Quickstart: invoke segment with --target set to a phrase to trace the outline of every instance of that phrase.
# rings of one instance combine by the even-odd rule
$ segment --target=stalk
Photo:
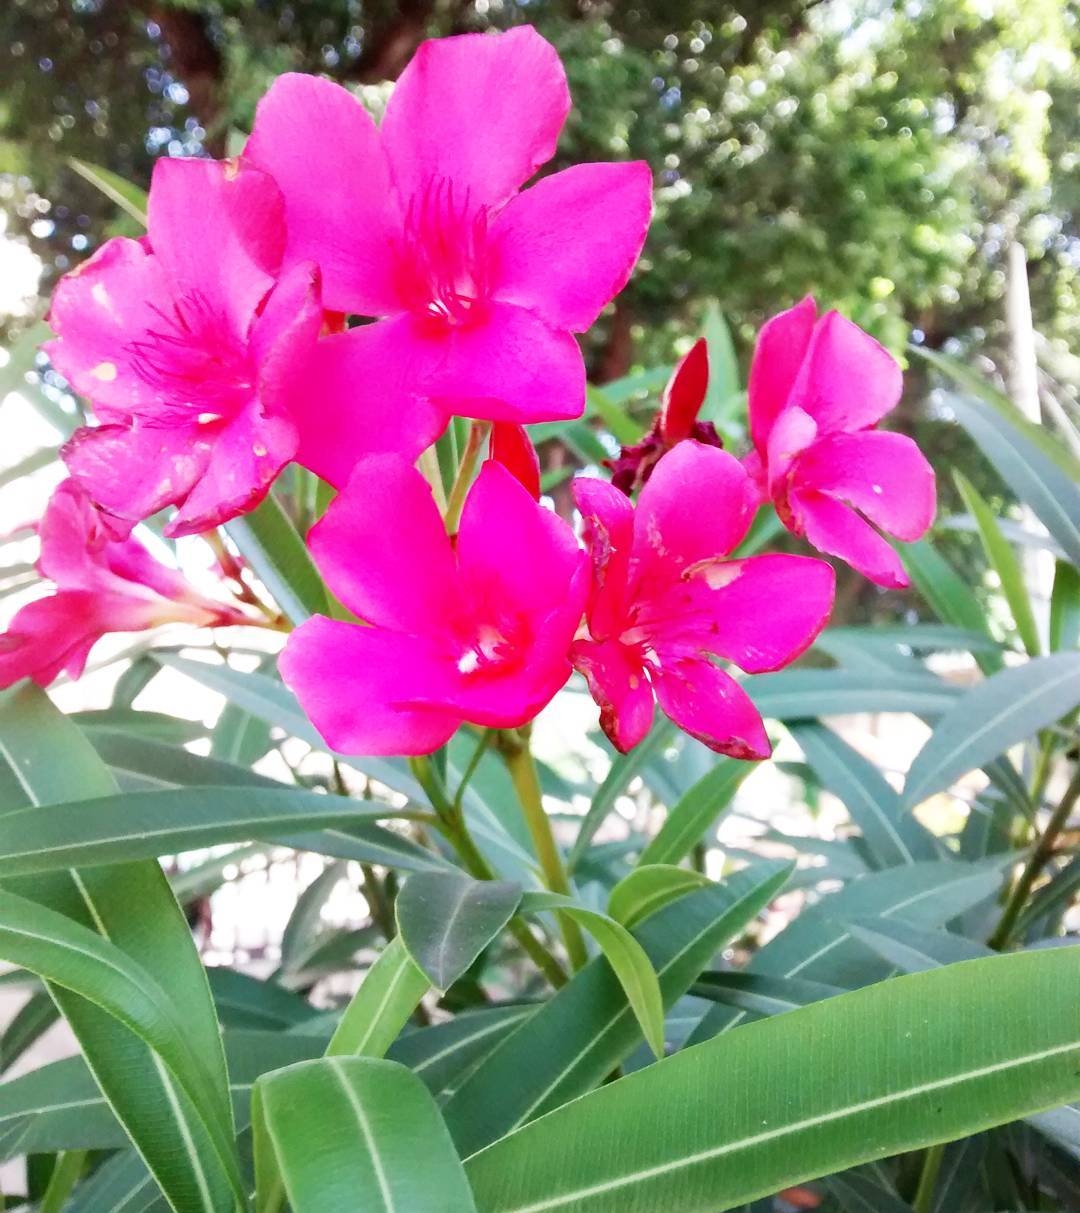
[[[452,535],[457,531],[465,499],[472,482],[480,453],[490,433],[491,422],[472,420],[470,426],[467,441],[449,496],[445,512],[445,522],[448,533]]]

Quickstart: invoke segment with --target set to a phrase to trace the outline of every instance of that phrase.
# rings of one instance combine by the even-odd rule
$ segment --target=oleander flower
[[[296,263],[278,277],[284,238],[284,215],[279,190],[266,173],[234,162],[165,159],[155,165],[148,207],[147,239],[115,238],[57,285],[49,318],[57,336],[44,347],[55,366],[92,404],[101,425],[79,429],[62,451],[70,472],[100,508],[111,531],[122,537],[139,521],[171,504],[180,507],[165,529],[172,537],[204,531],[257,505],[284,464],[295,456],[299,440],[292,409],[306,389],[303,364],[315,343],[322,321],[316,269],[311,263]]]
[[[99,513],[75,482],[69,479],[56,488],[38,528],[40,542],[39,571],[54,582],[55,593],[22,606],[0,638],[0,687],[6,687],[27,676],[45,687],[63,670],[73,677],[81,675],[92,646],[106,633],[142,631],[168,622],[184,622],[200,626],[256,623],[233,605],[214,601],[199,593],[179,572],[160,563],[136,538],[114,539],[103,525]]]
[[[742,465],[727,452],[686,439],[659,460],[635,507],[621,491],[600,479],[577,477],[573,487],[594,569],[585,636],[575,642],[571,655],[601,709],[601,726],[615,747],[625,753],[644,738],[653,723],[654,700],[677,725],[716,751],[740,758],[765,758],[772,751],[760,717],[744,689],[710,658],[720,657],[751,673],[775,670],[790,663],[811,644],[828,619],[835,578],[829,564],[813,558],[776,554],[727,559],[746,534],[756,506],[754,489]]]
[[[260,102],[244,159],[272,174],[283,191],[289,223],[285,265],[315,261],[321,268],[326,307],[380,319],[335,338],[338,372],[361,382],[371,366],[390,365],[404,370],[383,403],[391,418],[402,408],[414,417],[426,401],[425,426],[444,423],[448,413],[522,423],[579,416],[584,407],[586,374],[574,333],[585,331],[627,280],[644,241],[651,213],[651,174],[645,163],[579,164],[519,189],[552,156],[571,101],[556,51],[529,26],[494,35],[471,34],[424,42],[399,78],[379,128],[356,98],[335,83],[298,73],[281,76]]]
[[[809,296],[793,308],[772,318],[761,328],[754,354],[748,388],[751,432],[754,448],[746,463],[764,499],[771,498],[784,525],[824,553],[841,558],[873,582],[886,587],[906,587],[909,582],[896,551],[870,524],[906,542],[918,540],[931,525],[936,507],[935,477],[931,467],[911,437],[873,428],[898,403],[902,389],[902,370],[889,353],[863,330],[833,310],[817,318],[815,301]]]
[[[388,455],[361,459],[350,482],[309,536],[311,551],[330,588],[367,626],[315,616],[293,632],[280,659],[280,672],[327,743],[340,752],[367,755],[423,754],[442,746],[462,722],[502,728],[517,727],[531,720],[565,683],[571,672],[568,652],[581,616],[588,587],[588,565],[570,527],[552,512],[541,507],[517,479],[497,462],[488,460],[468,493],[455,539],[448,536],[429,487],[418,471],[399,457]]]

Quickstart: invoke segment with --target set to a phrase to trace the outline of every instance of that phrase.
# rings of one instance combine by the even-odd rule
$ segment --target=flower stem
[[[431,446],[422,452],[417,462],[418,468],[430,485],[437,506],[441,514],[445,514],[447,506],[445,492],[435,447]]]
[[[989,946],[997,950],[1002,950],[1010,944],[1017,921],[1027,901],[1035,882],[1054,852],[1057,838],[1065,827],[1080,796],[1080,766],[1071,779],[1064,796],[1052,815],[1031,853],[1026,864],[1009,897],[998,925],[989,941]]]
[[[427,795],[436,813],[437,819],[436,826],[454,849],[471,875],[480,880],[497,880],[497,875],[475,843],[468,829],[461,806],[450,801],[429,759],[422,757],[409,759],[411,769]],[[523,918],[515,914],[508,925],[510,933],[555,989],[566,984],[567,976],[559,963],[535,936]]]
[[[470,425],[466,446],[461,458],[454,482],[451,488],[445,513],[445,522],[448,533],[452,535],[457,531],[465,499],[473,479],[478,458],[491,430],[491,422],[473,420]]]
[[[528,731],[523,729],[515,733],[506,730],[501,733],[497,744],[517,793],[546,885],[553,892],[571,896],[569,879],[551,829],[550,819],[544,809],[538,774],[529,743]],[[569,958],[574,969],[582,968],[588,958],[580,928],[564,915],[557,915]]]
[[[942,1142],[927,1148],[913,1206],[913,1213],[931,1213],[936,1182],[940,1171],[944,1155],[945,1146]]]

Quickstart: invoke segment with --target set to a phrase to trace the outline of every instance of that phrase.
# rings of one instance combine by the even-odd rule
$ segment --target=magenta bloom
[[[518,190],[552,156],[571,103],[564,72],[555,50],[529,26],[496,35],[464,35],[423,43],[395,86],[380,129],[345,88],[308,75],[280,76],[260,103],[244,157],[273,175],[285,195],[289,230],[286,263],[318,262],[327,308],[384,319],[333,339],[360,380],[370,366],[399,366],[409,371],[384,407],[392,418],[404,407],[415,425],[423,407],[429,428],[448,413],[524,423],[578,416],[584,408],[585,376],[581,353],[571,333],[585,331],[627,280],[643,244],[651,213],[651,175],[646,163],[580,164]]]
[[[427,754],[445,743],[463,721],[500,728],[520,727],[540,711],[570,676],[569,648],[582,614],[588,587],[587,563],[570,528],[555,514],[541,507],[515,477],[498,463],[488,461],[467,495],[456,540],[450,540],[426,482],[416,469],[396,456],[371,456],[359,462],[354,477],[310,535],[311,550],[331,590],[370,627],[314,616],[293,632],[280,659],[281,674],[331,748],[347,753],[370,755]]]
[[[136,539],[113,540],[102,525],[100,516],[73,480],[64,481],[54,493],[38,528],[41,545],[38,569],[55,583],[56,593],[21,607],[0,639],[0,687],[6,687],[26,676],[45,687],[64,669],[72,677],[80,676],[92,645],[106,633],[140,631],[173,621],[205,626],[255,622],[236,608],[204,597],[178,572],[160,563]]]
[[[776,670],[792,661],[811,644],[826,622],[832,604],[834,577],[831,567],[818,559],[778,554],[730,560],[725,558],[743,540],[755,511],[755,494],[747,473],[733,455],[688,439],[660,458],[634,509],[626,495],[602,480],[580,477],[574,481],[574,496],[584,519],[586,544],[592,556],[593,586],[588,612],[588,638],[576,641],[571,654],[601,709],[601,726],[616,748],[625,753],[644,738],[653,723],[654,699],[676,724],[714,750],[739,758],[765,758],[772,751],[760,717],[744,690],[709,658],[718,656],[752,673]]]
[[[917,541],[932,523],[936,502],[934,472],[915,443],[905,435],[874,430],[876,423],[898,403],[902,389],[902,371],[890,354],[865,332],[833,310],[816,319],[816,302],[811,297],[769,320],[759,334],[749,378],[749,413],[754,450],[746,464],[790,532],[806,537],[818,550],[841,558],[872,581],[887,587],[906,587],[909,583],[897,553],[865,520],[904,541]]]
[[[149,200],[148,239],[111,239],[87,262],[61,280],[54,293],[50,321],[58,336],[45,347],[55,367],[91,402],[102,425],[78,430],[62,452],[70,472],[101,509],[115,535],[127,535],[134,524],[170,504],[180,506],[165,532],[174,536],[202,532],[257,505],[276,475],[297,451],[298,435],[289,411],[303,385],[301,365],[315,343],[322,321],[315,267],[298,264],[277,278],[284,241],[284,218],[279,190],[266,174],[234,163],[168,159],[156,163]]]

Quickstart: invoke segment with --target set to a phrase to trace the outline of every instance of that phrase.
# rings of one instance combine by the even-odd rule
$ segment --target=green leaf
[[[1050,624],[1050,649],[1055,651],[1076,649],[1080,643],[1080,569],[1065,561],[1057,561],[1051,601]]]
[[[521,898],[521,912],[532,913],[554,908],[577,922],[591,934],[618,978],[646,1039],[655,1056],[662,1057],[664,1052],[664,1006],[657,975],[647,955],[634,937],[619,923],[607,915],[583,906],[568,897],[553,893],[526,893]]]
[[[223,1116],[213,1059],[202,1058],[189,1044],[188,1029],[171,1000],[149,972],[101,935],[50,909],[10,893],[0,892],[0,959],[23,966],[52,983],[74,993],[100,1007],[151,1048],[195,1107],[219,1160],[241,1204],[244,1198],[234,1147],[231,1105]],[[208,1204],[209,1188],[203,1190]]]
[[[732,398],[740,392],[739,369],[730,329],[717,302],[712,300],[706,310],[703,326],[708,355],[708,385],[699,418],[719,423],[724,420]]]
[[[900,810],[899,797],[877,769],[829,728],[819,723],[794,723],[789,729],[823,786],[833,793],[843,802],[862,834],[875,866],[886,867],[939,857],[939,849],[932,835],[914,818]]]
[[[4,486],[47,466],[58,458],[58,451],[51,447],[36,451],[22,459],[18,463],[0,471],[0,488]],[[7,393],[0,392],[0,399]],[[6,364],[3,370],[7,370]]]
[[[958,470],[954,470],[954,479],[965,504],[975,520],[987,559],[998,577],[1020,638],[1029,656],[1034,657],[1039,655],[1041,648],[1036,621],[1020,564],[1011,546],[1005,538],[989,505],[971,482]]]
[[[992,950],[984,945],[944,930],[930,931],[920,929],[903,922],[880,918],[867,918],[847,923],[853,937],[870,948],[895,968],[904,973],[918,972],[944,965],[993,955]]]
[[[206,978],[187,925],[157,861],[10,879],[7,887],[100,932],[159,983],[183,1022],[186,1039],[215,1077],[223,1125],[228,1119],[227,1079],[219,1029]],[[105,1011],[65,989],[54,986],[49,989],[92,1064],[97,1079],[135,1145],[178,1210],[206,1210],[229,1196],[229,1168],[216,1164],[209,1135],[182,1088],[143,1043]],[[107,796],[116,791],[112,779],[82,734],[54,708],[42,691],[25,684],[0,695],[0,752],[18,779],[25,799],[49,813],[53,804],[79,796]]]
[[[0,1075],[4,1072],[57,1021],[58,1011],[50,995],[45,990],[38,990],[31,993],[30,997],[10,1020],[0,1035]]]
[[[915,586],[938,616],[944,623],[969,632],[985,635],[993,647],[978,651],[972,650],[983,673],[990,673],[1002,667],[1001,653],[994,642],[983,611],[971,588],[936,550],[927,538],[914,543],[898,545],[905,568]]]
[[[272,490],[258,508],[226,524],[226,530],[281,609],[294,624],[299,624],[313,614],[329,615],[330,610],[324,585],[305,544]]]
[[[621,445],[632,445],[639,441],[642,433],[641,427],[626,414],[620,404],[609,395],[605,387],[588,384],[586,391],[586,415],[596,416]]]
[[[926,673],[896,674],[884,680],[878,672],[837,669],[831,670],[804,669],[756,676],[745,679],[742,684],[763,716],[785,721],[864,712],[909,712],[920,715],[935,715],[947,710],[955,700],[957,691],[939,679]]]
[[[0,404],[12,391],[27,392],[28,386],[24,376],[35,368],[39,346],[53,335],[50,326],[43,321],[37,321],[24,330],[13,344],[7,348],[8,360],[0,369]],[[63,413],[63,420],[57,428],[66,437],[74,427],[75,421]]]
[[[300,892],[293,911],[283,930],[280,949],[281,968],[286,971],[299,969],[310,953],[321,931],[322,913],[327,902],[346,875],[346,865],[342,861],[330,864]]]
[[[403,1034],[386,1050],[386,1056],[409,1067],[437,1097],[453,1086],[532,1012],[532,1006],[505,1006],[459,1014],[450,1020]]]
[[[47,1188],[37,1208],[37,1213],[60,1213],[85,1168],[87,1160],[86,1151],[64,1151],[57,1156]]]
[[[604,1080],[641,1041],[641,1031],[616,976],[604,958],[590,962],[550,999],[529,1015],[460,1085],[443,1108],[454,1137],[464,1153],[474,1152],[513,1128],[577,1096]],[[778,893],[792,872],[792,865],[768,861],[737,873],[722,885],[713,885],[672,903],[637,927],[637,936],[658,976],[665,1008],[673,1006],[720,949],[735,939]]]
[[[677,863],[688,855],[730,803],[743,779],[754,769],[753,764],[722,756],[705,775],[686,792],[670,810],[661,828],[641,853],[639,865]]]
[[[435,1103],[423,1084],[409,1071],[396,1063],[365,1058],[327,1058],[290,1067],[259,1080],[255,1096],[266,1133],[256,1130],[256,1172],[260,1172],[260,1155],[274,1150],[293,1213],[327,1213],[331,1210],[354,1210],[358,1213],[473,1213],[476,1209],[463,1169]]]
[[[613,808],[616,800],[648,761],[670,743],[676,730],[669,720],[661,719],[653,727],[645,739],[628,753],[616,757],[582,821],[573,844],[568,852],[566,862],[568,870],[572,872],[597,831]]]
[[[608,914],[616,921],[628,929],[675,900],[710,884],[709,878],[698,872],[668,864],[640,864],[611,890],[608,902]]]
[[[766,1020],[667,1059],[549,1114],[469,1159],[467,1171],[479,1204],[488,1213],[635,1213],[664,1208],[665,1213],[710,1213],[860,1163],[956,1138],[1060,1104],[1080,1094],[1080,950],[1060,950],[995,957],[900,978]]]
[[[979,445],[1004,480],[1022,501],[1032,509],[1074,564],[1080,563],[1080,466],[1055,444],[1045,445],[1048,436],[1040,432],[1038,441],[1033,440],[1032,431],[1039,432],[1035,427],[1019,425],[995,410],[964,398],[954,397],[949,402],[958,420]]]
[[[377,961],[373,964],[344,1013],[327,1049],[327,1055],[361,1055],[369,1057],[382,1057],[393,1042],[429,987],[429,979],[418,967],[408,952],[401,937],[397,935],[389,942]]]
[[[721,971],[702,974],[691,990],[696,995],[747,1011],[759,1016],[779,1014],[846,992],[843,988],[820,983],[739,971]]]
[[[507,924],[517,908],[522,892],[520,885],[505,881],[477,881],[463,874],[447,873],[417,873],[406,881],[396,901],[395,910],[397,925],[405,947],[415,963],[436,989],[445,992],[467,971],[479,955]]]
[[[911,1207],[898,1198],[893,1190],[884,1186],[879,1177],[862,1168],[831,1176],[824,1180],[824,1186],[845,1213],[912,1213]],[[949,1213],[955,1213],[955,1208],[951,1207]]]
[[[1072,710],[1080,700],[1080,653],[1059,653],[1029,661],[1025,665],[1000,671],[965,692],[937,724],[934,731],[911,764],[904,789],[903,804],[912,808],[971,770],[980,767]]]
[[[147,227],[147,193],[139,187],[127,181],[117,173],[97,165],[70,156],[67,161],[77,174],[87,181],[143,227]]]
[[[206,729],[201,723],[161,713],[117,708],[109,708],[72,713],[68,719],[91,737],[104,733],[120,734],[132,738],[143,738],[179,748],[206,735]]]
[[[106,796],[92,800],[20,810],[0,815],[0,877],[50,871],[75,866],[93,866],[174,853],[230,842],[264,839],[275,840],[296,831],[367,824],[394,814],[393,806],[331,796],[296,788],[244,787],[197,787]]]

